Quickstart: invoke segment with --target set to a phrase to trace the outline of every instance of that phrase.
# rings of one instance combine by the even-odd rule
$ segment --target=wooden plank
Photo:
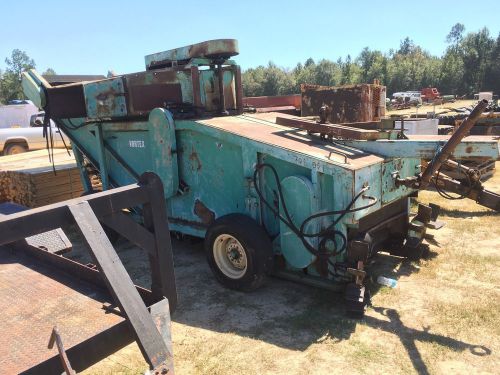
[[[342,125],[328,124],[320,124],[313,121],[299,118],[285,117],[276,117],[276,124],[286,126],[294,127],[306,130],[314,133],[318,133],[332,136],[336,138],[359,140],[376,140],[380,138],[380,132],[374,130],[360,129]]]
[[[0,157],[0,201],[10,201],[22,204],[30,207],[34,207],[80,196],[84,192],[80,179],[80,174],[73,155],[69,155],[65,149],[55,149],[52,162],[48,156],[47,150],[41,150],[3,157]]]
[[[51,166],[52,164],[49,160],[49,158],[47,150],[39,150],[19,154],[0,157],[0,170],[12,170],[16,168],[30,168],[34,165],[41,166]],[[67,151],[63,149],[54,149],[54,160],[56,164],[60,164],[64,162],[69,163],[67,162],[75,161],[73,155],[68,155]]]
[[[49,197],[62,194],[75,194],[84,190],[79,180],[74,182],[59,184],[53,186],[45,187],[40,187],[39,185],[35,185],[31,192],[30,192],[33,197],[38,199],[46,197]]]
[[[139,346],[145,358],[153,368],[167,363],[171,355],[133,283],[106,235],[98,220],[87,201],[83,201],[68,207],[90,250],[91,254],[105,281],[111,294],[133,328]]]

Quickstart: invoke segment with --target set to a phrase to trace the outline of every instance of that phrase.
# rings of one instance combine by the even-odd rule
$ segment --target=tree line
[[[324,59],[316,62],[310,57],[303,64],[299,62],[293,69],[282,68],[270,61],[267,66],[260,66],[246,70],[242,76],[243,87],[245,96],[268,96],[300,93],[300,85],[304,83],[332,86],[361,83],[371,83],[376,79],[386,86],[389,94],[400,91],[419,90],[424,87],[437,87],[442,94],[465,95],[469,96],[480,91],[493,91],[500,94],[500,32],[495,40],[486,27],[476,32],[465,33],[464,24],[456,23],[446,37],[447,48],[441,57],[434,56],[407,37],[400,44],[398,49],[385,52],[365,47],[355,59],[348,55],[335,61]],[[11,100],[24,98],[21,85],[21,73],[36,66],[35,61],[23,51],[15,49],[9,58],[5,58],[6,68],[4,72],[0,71],[0,103],[6,104]],[[43,74],[56,74],[49,67]]]
[[[447,47],[442,57],[434,56],[408,38],[404,39],[397,50],[390,49],[387,53],[365,47],[355,59],[349,55],[336,61],[325,59],[316,62],[310,57],[303,64],[299,62],[293,69],[282,68],[270,61],[267,66],[260,66],[246,70],[242,77],[243,87],[245,96],[270,96],[300,93],[300,85],[304,83],[331,86],[362,83],[372,83],[376,79],[386,86],[389,94],[400,91],[417,90],[426,87],[437,87],[442,94],[465,95],[470,96],[480,91],[493,91],[500,94],[500,32],[495,40],[486,27],[476,32],[465,33],[464,24],[456,23],[446,37]]]
[[[18,49],[14,49],[11,54],[10,59],[8,56],[5,60],[6,67],[5,71],[0,70],[0,104],[7,104],[10,100],[24,99],[25,97],[21,85],[21,76],[22,72],[36,67],[35,61],[31,58],[25,52]],[[49,68],[42,74],[45,75],[56,74],[53,69]]]

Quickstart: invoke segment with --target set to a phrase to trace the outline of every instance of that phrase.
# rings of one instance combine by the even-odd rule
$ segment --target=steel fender
[[[152,171],[160,177],[164,185],[165,197],[169,198],[175,195],[178,189],[179,183],[178,171],[177,152],[175,132],[175,125],[171,112],[161,108],[156,108],[151,111],[148,119],[149,133],[149,143],[151,146]]]

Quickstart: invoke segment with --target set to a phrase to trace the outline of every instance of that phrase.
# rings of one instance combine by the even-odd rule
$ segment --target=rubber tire
[[[3,155],[12,155],[26,152],[28,151],[28,147],[23,143],[15,142],[17,143],[11,143],[4,147]],[[22,151],[14,152],[11,151],[17,149],[15,148],[22,149]]]
[[[266,231],[251,218],[242,214],[230,214],[221,217],[214,221],[208,229],[205,237],[204,246],[208,263],[216,279],[224,286],[231,289],[243,291],[251,291],[256,289],[263,285],[268,274],[272,271],[273,265],[273,260],[272,243]],[[232,279],[225,275],[218,267],[213,254],[213,244],[216,238],[222,234],[228,234],[236,238],[243,247],[247,258],[247,270],[244,276],[238,279]]]

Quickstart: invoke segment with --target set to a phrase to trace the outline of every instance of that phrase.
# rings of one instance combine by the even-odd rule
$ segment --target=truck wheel
[[[4,147],[4,155],[11,155],[23,153],[27,151],[28,151],[28,149],[26,145],[22,143],[11,143]]]
[[[273,257],[272,244],[265,230],[249,217],[241,214],[230,214],[219,218],[208,228],[204,244],[208,262],[217,280],[226,287],[237,290],[250,291],[256,289],[262,285],[266,276],[272,269]]]

